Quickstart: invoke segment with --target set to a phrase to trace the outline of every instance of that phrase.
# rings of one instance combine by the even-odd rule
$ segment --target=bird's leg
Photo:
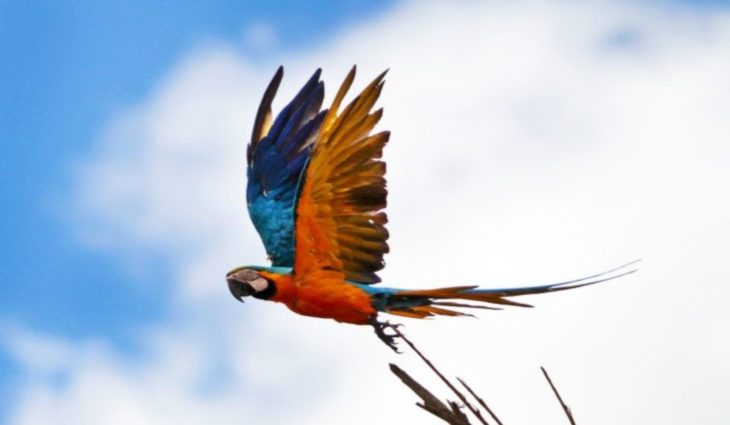
[[[398,328],[402,326],[402,324],[393,324],[388,321],[381,322],[377,320],[375,316],[372,317],[371,323],[378,338],[386,344],[390,348],[395,352],[400,354],[395,340],[399,335],[396,333],[386,333],[386,329],[396,330]]]

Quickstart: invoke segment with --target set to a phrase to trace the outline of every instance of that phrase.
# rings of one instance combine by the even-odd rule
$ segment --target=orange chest
[[[355,324],[368,324],[376,312],[372,305],[369,295],[361,289],[348,283],[342,279],[323,279],[318,281],[310,279],[298,280],[293,275],[267,275],[268,278],[274,280],[276,287],[276,293],[270,300],[285,304],[291,310],[302,315],[333,319],[337,321]]]

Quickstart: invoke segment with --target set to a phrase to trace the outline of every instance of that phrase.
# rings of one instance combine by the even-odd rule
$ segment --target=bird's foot
[[[388,321],[382,322],[378,321],[374,317],[371,324],[373,326],[375,333],[381,341],[382,341],[390,348],[397,353],[401,353],[398,349],[397,345],[396,340],[399,336],[397,329],[403,326],[402,324],[393,324]],[[387,328],[395,332],[393,333],[386,333]]]

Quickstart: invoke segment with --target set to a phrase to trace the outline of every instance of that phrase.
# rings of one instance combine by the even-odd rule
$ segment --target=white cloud
[[[258,51],[263,51],[275,49],[279,43],[276,29],[270,24],[262,21],[258,21],[248,26],[244,29],[243,40],[246,46]]]
[[[549,368],[580,423],[722,423],[730,419],[723,403],[730,391],[730,374],[725,364],[730,348],[724,335],[730,270],[725,257],[730,245],[728,94],[730,15],[715,10],[684,14],[656,6],[523,2],[507,4],[465,2],[454,5],[414,2],[344,33],[317,50],[280,58],[288,69],[278,103],[280,107],[316,67],[323,66],[330,96],[352,62],[360,64],[360,86],[386,66],[392,68],[381,103],[387,109],[383,125],[394,132],[388,149],[392,250],[383,279],[393,287],[480,283],[490,286],[554,281],[594,272],[640,256],[647,257],[640,274],[593,288],[532,299],[539,308],[482,314],[482,320],[440,320],[408,323],[408,333],[449,372],[463,376],[491,402],[507,424],[564,421],[537,369],[541,363]],[[394,357],[365,329],[295,316],[280,306],[253,302],[240,306],[230,299],[221,276],[234,265],[263,262],[263,250],[244,212],[244,145],[257,103],[274,67],[254,64],[224,46],[193,50],[143,102],[117,118],[99,142],[82,179],[82,203],[97,222],[88,237],[113,249],[165,252],[174,266],[170,290],[176,301],[175,318],[156,327],[144,339],[145,354],[133,357],[93,344],[77,349],[52,338],[34,337],[39,346],[59,347],[61,362],[37,354],[22,331],[5,338],[32,374],[10,423],[54,423],[363,423],[429,420],[411,404],[415,399],[387,372],[386,361],[396,361],[421,378],[428,373],[410,355]],[[50,377],[61,368],[66,378],[59,384]]]

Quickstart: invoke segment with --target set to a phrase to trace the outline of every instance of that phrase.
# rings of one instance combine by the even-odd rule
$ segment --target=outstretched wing
[[[247,200],[249,215],[265,246],[266,251],[274,266],[292,267],[294,263],[294,209],[299,181],[312,150],[312,144],[318,133],[326,112],[320,112],[324,94],[323,83],[319,80],[321,71],[317,70],[310,79],[288,105],[281,110],[272,124],[271,104],[283,76],[283,68],[279,67],[268,87],[260,104],[247,153],[248,171]]]
[[[370,112],[382,89],[384,73],[379,76],[339,114],[338,109],[354,78],[355,72],[354,66],[340,88],[321,126],[320,133],[304,175],[296,211],[296,250],[294,272],[300,276],[313,275],[325,280],[327,276],[339,276],[354,281],[367,284],[380,282],[376,272],[384,267],[383,256],[388,251],[385,208],[387,194],[385,177],[385,163],[380,160],[383,148],[389,137],[388,131],[369,135],[382,115],[382,109]]]

